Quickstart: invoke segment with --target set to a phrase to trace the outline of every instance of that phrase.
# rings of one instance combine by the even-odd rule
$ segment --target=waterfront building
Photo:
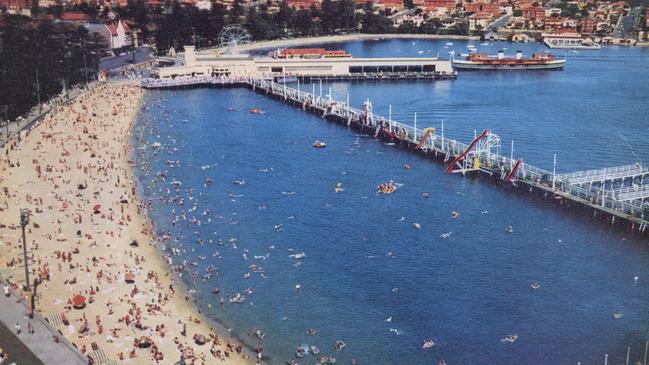
[[[480,12],[469,16],[469,30],[474,31],[483,29],[487,27],[493,17],[490,13]]]
[[[442,76],[451,77],[455,75],[450,62],[436,57],[414,58],[356,58],[350,57],[322,58],[287,58],[255,57],[245,54],[218,54],[214,51],[205,51],[197,52],[193,46],[185,46],[184,58],[182,64],[165,67],[158,67],[153,69],[152,74],[153,78],[168,79],[173,79],[177,77],[216,76],[233,76],[271,78],[284,76],[333,78],[342,77],[359,77],[395,74],[414,77],[420,77]]]
[[[127,24],[119,20],[117,24],[86,24],[84,25],[89,32],[99,35],[104,40],[110,51],[118,50],[131,45],[131,39],[132,31]]]
[[[558,30],[550,33],[542,33],[541,37],[542,37],[544,43],[550,48],[577,49],[601,49],[600,45],[595,43],[589,38],[584,38],[581,34],[574,31],[566,30]]]

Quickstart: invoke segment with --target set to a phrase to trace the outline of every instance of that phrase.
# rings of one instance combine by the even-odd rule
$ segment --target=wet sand
[[[83,95],[70,105],[54,111],[29,132],[21,132],[21,140],[14,139],[4,146],[0,158],[0,271],[16,288],[24,284],[19,208],[28,208],[31,216],[27,231],[30,281],[40,278],[35,308],[85,354],[101,362],[102,356],[120,363],[152,363],[171,364],[181,359],[196,364],[226,363],[237,364],[255,363],[241,349],[239,342],[222,333],[217,333],[191,303],[192,299],[170,273],[170,268],[162,258],[144,211],[134,197],[136,191],[129,154],[128,136],[139,109],[143,91],[133,83],[102,85]],[[85,298],[85,303],[77,307],[71,299],[79,294]],[[137,341],[146,337],[151,341],[146,348],[137,346]],[[205,344],[199,345],[197,340],[196,335],[204,336]]]

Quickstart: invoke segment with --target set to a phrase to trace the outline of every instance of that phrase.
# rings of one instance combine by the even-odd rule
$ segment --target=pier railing
[[[378,135],[381,131],[397,138],[402,142],[418,146],[421,150],[444,156],[447,161],[465,152],[471,146],[458,141],[433,132],[427,134],[426,130],[382,116],[374,114],[370,100],[365,102],[362,109],[354,108],[347,103],[333,99],[331,95],[320,95],[294,88],[265,79],[232,76],[228,77],[207,77],[179,78],[172,80],[143,80],[143,87],[169,87],[202,84],[209,85],[246,85],[254,90],[258,90],[317,112],[324,117],[333,117],[347,122],[348,126],[352,122],[362,125],[365,130],[374,131]],[[526,163],[522,163],[514,175],[515,180],[534,187],[629,220],[645,227],[649,222],[645,217],[645,212],[649,218],[649,205],[640,200],[618,199],[619,195],[605,190],[586,187],[588,182],[620,178],[647,171],[641,165],[633,165],[563,174],[557,174]],[[482,151],[478,156],[481,171],[504,178],[512,170],[518,161],[496,153]],[[636,193],[628,192],[627,198],[637,196],[641,197],[646,196],[646,191]],[[420,140],[426,135],[426,140]]]
[[[580,182],[603,176],[610,178],[619,178],[638,171],[638,164],[621,167],[586,171],[574,174],[559,175],[523,162],[515,175],[517,181],[547,190],[562,196],[626,218],[635,218],[641,223],[646,224],[645,211],[649,212],[641,203],[617,200],[615,195],[610,195],[580,186],[572,181]],[[331,115],[347,120],[360,122],[366,127],[385,130],[400,135],[401,140],[414,144],[419,144],[420,140],[425,134],[425,130],[381,116],[373,114],[371,110],[371,103],[366,102],[363,110],[352,107],[343,102],[332,99],[331,95],[323,96],[300,90],[268,80],[249,79],[248,84],[255,88],[259,88],[274,95],[321,111],[323,116]],[[421,145],[421,149],[447,155],[452,158],[464,152],[470,146],[466,144],[431,132]],[[506,171],[510,171],[517,161],[503,155],[492,153],[484,153],[479,156],[482,170],[491,174],[499,173],[503,176]]]

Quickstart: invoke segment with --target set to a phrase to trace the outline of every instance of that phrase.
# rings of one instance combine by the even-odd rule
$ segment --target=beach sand
[[[216,333],[193,305],[190,298],[179,283],[173,281],[169,267],[162,257],[144,213],[135,198],[136,189],[128,153],[128,136],[139,109],[143,91],[133,83],[101,85],[85,93],[68,106],[57,108],[29,133],[23,131],[20,142],[14,140],[4,146],[0,160],[0,271],[16,288],[23,285],[22,245],[19,208],[28,208],[31,214],[27,232],[30,279],[41,278],[35,308],[45,317],[71,342],[87,355],[92,354],[96,363],[103,363],[102,356],[118,362],[135,364],[156,363],[154,356],[158,356],[160,364],[171,364],[184,357],[187,363],[205,364],[218,363],[240,364],[255,363],[245,352],[238,354],[238,342],[223,333]],[[77,310],[70,299],[79,294],[86,298],[85,307]],[[146,348],[135,347],[135,340],[147,336],[153,345]],[[196,345],[195,334],[203,335],[209,341],[203,345]],[[125,282],[132,277],[133,283]]]

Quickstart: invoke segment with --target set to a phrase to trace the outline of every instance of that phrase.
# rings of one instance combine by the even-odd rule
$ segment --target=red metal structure
[[[423,136],[415,148],[415,150],[419,150],[425,142],[430,134],[430,133],[434,132],[434,129],[432,128],[426,128],[425,132]]]
[[[506,177],[504,180],[506,182],[511,182],[523,161],[520,158],[513,167],[511,171]]]
[[[459,164],[473,148],[479,141],[488,136],[489,132],[488,130],[484,130],[479,136],[474,139],[466,149],[466,150],[459,155],[455,157],[449,165],[446,170],[447,173],[451,173],[464,171],[464,167]]]

